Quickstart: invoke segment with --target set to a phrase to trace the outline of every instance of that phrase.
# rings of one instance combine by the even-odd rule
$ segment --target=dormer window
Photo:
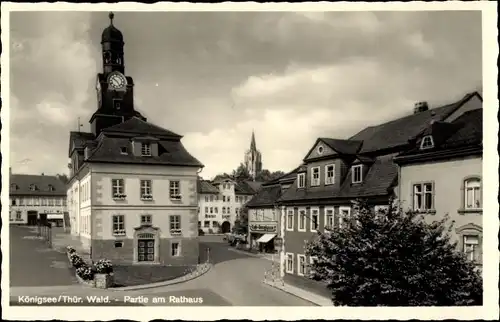
[[[37,189],[36,185],[32,184],[31,184],[29,188],[31,192],[32,191],[36,191]]]
[[[55,190],[54,186],[49,184],[48,187],[49,191],[55,191]]]
[[[351,170],[352,172],[352,183],[361,183],[363,178],[362,177],[362,173],[363,165],[361,164],[357,165],[353,165]]]
[[[18,188],[17,184],[13,183],[12,185],[11,183],[11,190],[17,190]]]
[[[141,155],[144,156],[151,156],[151,144],[145,142],[141,144]]]
[[[304,188],[305,186],[305,173],[299,173],[297,176],[297,187],[300,188]]]
[[[420,148],[421,150],[434,148],[434,146],[433,137],[429,135],[428,136],[424,136],[421,142]]]
[[[128,150],[127,147],[123,146],[120,148],[120,152],[122,155],[126,155],[128,154]]]

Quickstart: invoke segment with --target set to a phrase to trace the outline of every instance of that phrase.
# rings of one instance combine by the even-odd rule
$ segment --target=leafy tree
[[[243,163],[240,163],[240,164],[236,170],[233,170],[233,172],[232,177],[236,180],[251,180],[252,178],[246,167]]]
[[[235,220],[235,223],[233,227],[233,233],[238,234],[242,234],[246,235],[248,232],[248,210],[246,207],[242,207],[238,219]]]
[[[66,184],[66,182],[67,184],[69,180],[67,175],[65,174],[58,174],[56,175],[58,179],[62,181],[62,182]]]
[[[283,171],[278,171],[272,172],[268,171],[270,170],[264,169],[256,176],[256,181],[265,182],[277,179],[285,174]]]
[[[374,214],[365,201],[357,201],[352,216],[343,222],[342,227],[321,233],[306,245],[306,253],[311,256],[316,256],[317,260],[311,266],[311,278],[327,282],[332,294],[333,305],[364,306],[433,306],[482,305],[482,278],[480,274],[462,252],[457,251],[456,244],[450,241],[450,231],[453,225],[446,225],[448,217],[430,224],[425,222],[422,216],[411,212],[405,212],[391,204],[387,210]]]

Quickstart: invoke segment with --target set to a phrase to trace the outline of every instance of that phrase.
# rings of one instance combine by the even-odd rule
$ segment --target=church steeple
[[[250,149],[252,151],[257,151],[256,146],[255,135],[253,130],[252,132],[251,140]]]

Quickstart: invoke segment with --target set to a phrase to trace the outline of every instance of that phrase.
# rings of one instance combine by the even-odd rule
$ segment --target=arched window
[[[226,208],[224,207],[222,207],[222,214],[225,214],[226,212]]]
[[[481,180],[475,177],[473,178],[469,178],[464,181],[464,209],[477,209],[482,208],[481,197]]]

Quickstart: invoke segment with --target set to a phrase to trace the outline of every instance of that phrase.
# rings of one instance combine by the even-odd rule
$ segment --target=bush
[[[76,253],[72,253],[70,257],[72,265],[76,268],[79,268],[85,265],[85,263],[83,259],[77,254]]]
[[[72,254],[76,252],[76,251],[73,247],[69,246],[67,246],[66,251],[67,249],[67,253]]]
[[[200,236],[204,236],[205,234],[205,233],[202,229],[198,229],[198,235]]]
[[[214,234],[214,233],[213,229],[209,228],[208,231],[209,234]]]
[[[94,279],[95,271],[90,267],[84,264],[76,269],[76,274],[84,280],[88,281]]]
[[[94,264],[95,270],[96,273],[101,274],[109,274],[113,272],[113,267],[111,261],[110,261],[106,259],[101,259]]]
[[[465,255],[457,250],[456,244],[451,242],[449,233],[452,227],[445,224],[448,218],[429,224],[419,215],[412,212],[404,212],[391,205],[388,210],[382,213],[374,214],[365,202],[357,202],[351,218],[344,219],[342,228],[334,228],[331,232],[319,233],[317,238],[306,245],[306,254],[318,258],[311,266],[311,278],[328,282],[328,287],[332,292],[333,305],[350,306],[437,306],[482,305],[482,280],[473,263],[466,259]]]

